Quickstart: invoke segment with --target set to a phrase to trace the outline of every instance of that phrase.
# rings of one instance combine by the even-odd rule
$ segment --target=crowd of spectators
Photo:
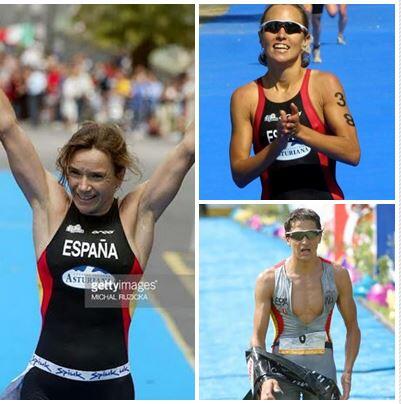
[[[84,120],[95,120],[101,122],[116,122],[126,130],[135,134],[159,136],[173,136],[179,138],[182,134],[186,124],[193,114],[193,98],[194,86],[193,79],[186,73],[162,81],[148,68],[141,65],[133,66],[126,59],[110,59],[109,61],[95,62],[83,54],[77,54],[68,61],[62,63],[54,54],[43,58],[39,49],[32,47],[18,56],[6,51],[0,51],[0,86],[5,92],[14,106],[18,119],[29,121],[32,125],[47,124],[57,121],[71,127]]]

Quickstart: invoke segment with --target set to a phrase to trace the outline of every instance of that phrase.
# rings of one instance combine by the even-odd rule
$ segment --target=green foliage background
[[[154,48],[170,44],[177,44],[190,49],[194,48],[195,38],[194,32],[195,26],[195,20],[194,5],[190,4],[123,4],[115,5],[107,4],[91,5],[81,5],[75,17],[75,21],[82,21],[86,28],[85,36],[93,41],[99,46],[113,50],[124,50],[130,52],[133,57],[134,61],[146,64],[148,55]]]

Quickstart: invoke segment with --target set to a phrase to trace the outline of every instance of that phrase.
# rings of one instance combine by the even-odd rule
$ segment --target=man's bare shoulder
[[[335,262],[331,262],[335,275],[339,275],[341,276],[348,275],[348,270],[346,268],[339,264]]]
[[[337,263],[332,263],[334,274],[334,276],[337,287],[343,287],[349,285],[351,282],[350,276],[348,270],[344,267]]]
[[[274,286],[275,278],[275,273],[276,267],[270,267],[272,268],[268,268],[263,271],[258,275],[256,283],[257,287],[259,286],[264,287],[269,287]]]
[[[259,297],[260,301],[264,301],[268,300],[272,297],[274,293],[275,283],[275,267],[271,267],[266,269],[259,274],[256,281],[255,293],[257,300]]]

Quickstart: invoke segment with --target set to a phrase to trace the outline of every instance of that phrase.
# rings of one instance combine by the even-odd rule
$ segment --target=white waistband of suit
[[[34,354],[29,364],[30,367],[36,367],[51,374],[65,378],[78,381],[95,381],[108,380],[122,377],[128,375],[130,372],[129,363],[112,369],[101,370],[97,371],[85,371],[67,368],[53,363],[46,359],[42,358],[35,354]]]

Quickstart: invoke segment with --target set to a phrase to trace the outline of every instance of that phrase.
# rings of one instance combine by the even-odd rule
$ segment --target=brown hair
[[[72,157],[76,151],[84,149],[90,149],[94,148],[103,152],[109,156],[112,162],[114,169],[114,173],[117,177],[123,170],[128,169],[136,175],[141,176],[140,170],[138,166],[138,159],[129,153],[127,147],[122,130],[116,124],[98,123],[89,121],[83,123],[79,129],[75,132],[67,143],[60,149],[58,157],[56,161],[56,167],[61,173],[60,183],[65,184],[68,172],[68,168],[71,161]]]
[[[284,224],[285,232],[287,232],[291,231],[292,226],[294,222],[299,221],[312,220],[315,224],[317,229],[321,230],[321,224],[319,215],[314,211],[311,209],[301,208],[299,208],[293,211],[292,211]]]
[[[263,24],[265,18],[268,11],[272,8],[276,6],[282,5],[286,5],[295,7],[301,14],[302,18],[302,25],[309,29],[309,25],[308,17],[302,5],[296,4],[274,4],[267,6],[260,20],[260,25]]]
[[[280,5],[287,5],[295,7],[301,14],[302,20],[302,25],[304,25],[309,31],[309,23],[308,16],[304,9],[302,5],[296,4],[273,4],[268,6],[267,6],[265,10],[260,19],[260,26],[264,22],[266,15],[271,8]],[[308,52],[304,51],[303,53],[302,51],[302,60],[301,65],[302,67],[306,67],[309,65],[310,61],[310,56]],[[266,56],[263,50],[262,51],[259,55],[258,59],[260,64],[267,66],[267,63]]]

